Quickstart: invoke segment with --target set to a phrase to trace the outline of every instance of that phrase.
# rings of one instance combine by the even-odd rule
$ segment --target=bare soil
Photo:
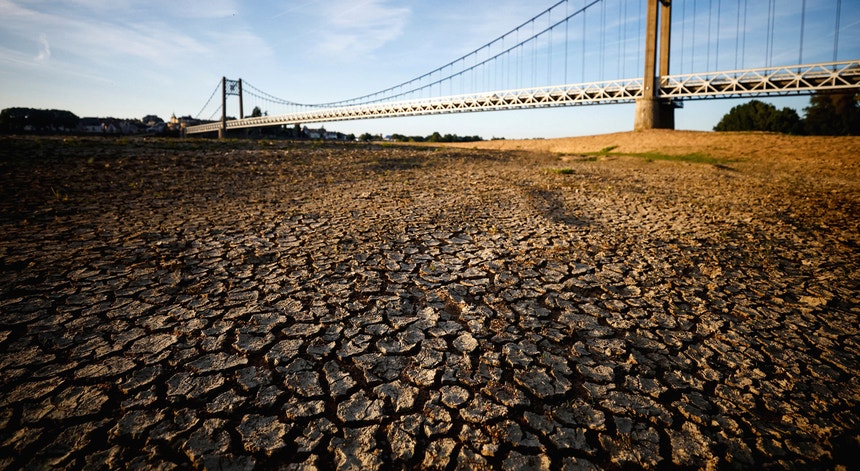
[[[712,157],[729,161],[732,167],[764,173],[792,175],[820,186],[832,186],[836,189],[846,189],[855,185],[860,175],[860,136],[793,136],[775,133],[752,132],[720,133],[691,131],[653,130],[651,131],[614,133],[570,138],[523,140],[498,140],[473,143],[458,143],[451,146],[509,151],[513,150],[557,154],[574,154],[597,153],[604,149],[612,148],[611,154],[628,154],[661,153],[671,155],[702,153]]]
[[[199,139],[0,138],[0,469],[608,469],[851,469],[860,453],[860,138],[795,137],[769,134],[654,131],[566,139],[469,143],[459,147]]]

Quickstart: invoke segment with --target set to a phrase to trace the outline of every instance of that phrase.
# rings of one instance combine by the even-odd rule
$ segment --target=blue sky
[[[166,119],[171,115],[197,115],[222,76],[241,79],[268,93],[297,102],[314,103],[350,98],[382,89],[416,77],[484,45],[552,5],[557,0],[415,0],[291,0],[287,1],[169,0],[0,0],[0,109],[16,106],[67,109],[80,116],[142,117],[152,113]],[[326,123],[326,128],[349,132],[394,133],[426,135],[434,132],[514,138],[560,137],[630,130],[633,125],[633,104],[579,107]],[[688,1],[683,12],[676,1],[676,20],[683,20],[673,33],[673,43],[679,44],[672,68],[686,73],[712,59],[722,69],[735,67],[737,0],[696,1],[699,16],[693,17],[693,3]],[[835,0],[806,0],[804,62],[832,59]],[[791,62],[799,54],[796,23],[802,1],[778,1],[773,60]],[[676,115],[678,129],[710,130],[723,114],[742,100],[689,101]],[[842,2],[838,59],[860,59],[860,2],[846,0]],[[745,61],[756,63],[767,21],[760,16],[763,3],[750,1],[746,40]],[[608,0],[604,20],[623,8],[633,17],[641,0]],[[768,99],[779,107],[790,106],[800,111],[809,102],[806,97]],[[703,13],[709,7],[724,9],[720,25]],[[623,69],[629,77],[642,75],[635,62],[624,62]],[[275,115],[279,111],[246,97],[246,115],[255,104]],[[601,10],[591,10],[590,24],[601,18]],[[228,104],[228,112],[238,113],[235,97]],[[703,60],[706,42],[709,57]]]

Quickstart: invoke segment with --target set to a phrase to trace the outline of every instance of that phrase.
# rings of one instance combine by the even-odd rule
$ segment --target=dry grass
[[[830,181],[837,186],[846,186],[856,188],[860,179],[860,137],[794,136],[772,133],[749,132],[727,133],[688,131],[653,130],[638,132],[627,132],[579,137],[541,140],[501,140],[470,143],[445,144],[450,146],[508,151],[515,150],[565,156],[590,155],[600,154],[603,149],[611,148],[610,154],[616,156],[640,156],[650,154],[659,154],[670,156],[700,155],[723,161],[730,161],[732,167],[764,173],[794,174],[799,177],[818,179],[820,184]]]

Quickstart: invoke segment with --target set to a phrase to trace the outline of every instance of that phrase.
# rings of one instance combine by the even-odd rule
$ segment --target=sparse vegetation
[[[717,158],[709,155],[703,152],[699,152],[680,154],[672,154],[655,151],[641,152],[611,152],[619,147],[616,145],[603,147],[600,151],[584,154],[590,156],[593,161],[602,156],[627,156],[638,157],[650,162],[658,160],[717,165],[722,165],[731,161],[730,160]]]
[[[611,145],[613,146],[608,146],[601,149],[599,152],[600,155],[606,155],[618,147],[617,145]]]
[[[644,152],[646,153],[626,154],[645,159],[647,161],[654,161],[656,160],[671,161],[693,163],[699,163],[715,165],[721,165],[729,162],[728,160],[715,158],[704,153],[698,152],[686,154],[668,154],[657,152]]]

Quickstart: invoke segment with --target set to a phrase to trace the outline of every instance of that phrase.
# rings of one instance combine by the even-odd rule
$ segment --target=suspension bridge
[[[186,134],[213,133],[224,136],[227,130],[388,117],[616,103],[636,103],[634,129],[675,128],[674,110],[688,100],[795,95],[860,88],[860,44],[854,37],[846,41],[842,30],[854,31],[860,23],[860,8],[853,2],[834,0],[751,1],[746,0],[561,0],[498,38],[423,75],[373,93],[339,101],[310,104],[283,99],[263,91],[246,81],[221,79],[196,117],[208,123],[186,127]],[[282,112],[265,116],[244,117],[244,98]],[[239,96],[239,119],[228,119],[227,97]]]

